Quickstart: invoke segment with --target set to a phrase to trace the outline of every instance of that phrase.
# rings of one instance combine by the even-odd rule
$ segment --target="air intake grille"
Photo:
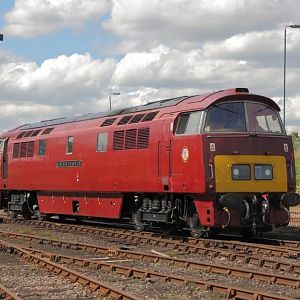
[[[27,157],[33,157],[34,155],[34,142],[32,141],[33,142],[28,142],[27,149]]]
[[[13,158],[20,158],[33,157],[34,155],[34,141],[29,141],[31,142],[14,143],[13,148]]]
[[[21,145],[20,153],[20,157],[26,157],[27,155],[27,142],[22,142]]]
[[[20,143],[15,143],[13,147],[13,158],[17,158],[20,157]]]
[[[115,131],[113,135],[113,150],[119,150],[140,149],[144,149],[149,147],[149,141],[150,129],[148,128],[142,128],[138,129],[132,129],[126,130],[124,133],[124,130],[120,131]]]
[[[139,149],[148,148],[149,144],[149,137],[150,129],[148,128],[142,128],[138,130],[138,131],[137,148]]]
[[[137,129],[129,129],[131,130],[126,130],[125,141],[125,149],[134,149],[136,148],[137,138]]]
[[[120,131],[115,131],[113,137],[113,150],[123,150],[124,148],[124,130]]]

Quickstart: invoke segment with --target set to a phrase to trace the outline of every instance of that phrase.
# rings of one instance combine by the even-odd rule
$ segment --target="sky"
[[[0,33],[4,34],[4,41],[0,42],[0,132],[27,123],[67,116],[81,115],[86,113],[105,111],[109,109],[108,96],[114,92],[121,95],[112,95],[112,108],[120,108],[178,96],[199,94],[222,89],[241,87],[248,87],[250,92],[271,97],[281,108],[283,104],[283,65],[284,27],[293,24],[300,24],[300,1],[294,0],[110,0],[0,0]],[[300,28],[287,28],[286,85],[286,130],[300,132]]]

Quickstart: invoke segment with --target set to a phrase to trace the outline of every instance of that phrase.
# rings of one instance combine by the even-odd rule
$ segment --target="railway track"
[[[297,273],[300,272],[300,267],[296,264],[275,261],[271,259],[263,258],[260,253],[256,254],[252,253],[237,253],[231,250],[225,249],[221,249],[207,248],[199,246],[189,247],[175,247],[175,249],[187,253],[196,253],[203,256],[208,256],[214,258],[221,258],[226,259],[230,261],[235,261],[244,264],[248,263],[261,267],[277,269],[284,270]],[[108,249],[100,246],[86,244],[82,243],[73,243],[69,242],[30,235],[15,233],[4,231],[0,231],[0,237],[8,239],[19,239],[29,241],[33,241],[63,248],[70,248],[82,250],[87,250],[98,253],[107,253]],[[129,253],[129,251],[122,250],[120,253]],[[160,246],[162,244],[155,244]]]
[[[67,278],[73,282],[77,282],[85,286],[87,286],[92,290],[96,292],[100,295],[104,297],[110,297],[114,299],[127,300],[138,300],[139,298],[129,294],[124,291],[119,290],[105,283],[86,276],[82,274],[60,265],[48,259],[38,256],[34,254],[30,251],[24,249],[14,244],[10,243],[0,240],[0,244],[2,248],[2,250],[7,249],[10,253],[19,254],[20,258],[30,263],[37,265],[42,268],[54,273],[54,274],[64,276],[62,277]]]
[[[90,259],[63,255],[41,250],[29,248],[2,241],[0,241],[2,247],[17,254],[29,261],[51,270],[58,274],[62,273],[64,275],[79,281],[84,284],[92,284],[91,288],[99,289],[99,282],[95,287],[95,282],[88,278],[66,268],[58,265],[57,262],[61,264],[71,264],[82,267],[92,267],[95,269],[99,269],[124,275],[129,278],[138,278],[143,280],[147,278],[158,280],[175,285],[185,285],[192,284],[197,287],[203,289],[208,289],[223,295],[229,298],[232,297],[239,299],[293,299],[288,297],[267,293],[259,291],[255,291],[226,284],[214,283],[182,276],[178,276],[156,272],[152,272],[148,270],[139,269],[109,262],[97,261]],[[256,280],[262,280],[274,284],[286,284],[293,287],[299,287],[300,279],[290,278],[282,276],[267,275],[263,273],[256,272],[251,274],[249,272],[230,268],[206,267],[205,272],[216,272],[223,275],[238,276],[249,278]],[[128,296],[117,299],[135,299]],[[185,267],[188,267],[187,262],[185,262]],[[204,271],[202,263],[202,269],[197,270]],[[107,293],[107,286],[104,292]],[[36,259],[40,256],[40,260]]]
[[[239,259],[245,257],[245,253],[250,254],[291,258],[300,258],[300,243],[295,241],[273,240],[273,243],[277,242],[277,245],[271,245],[257,244],[246,242],[211,239],[200,239],[181,237],[163,236],[159,234],[148,232],[137,232],[133,230],[128,230],[112,228],[98,227],[86,225],[79,225],[31,220],[15,219],[3,218],[3,221],[7,223],[40,226],[48,229],[65,230],[69,230],[84,233],[95,234],[101,237],[123,239],[132,242],[154,245],[158,245],[164,247],[168,247],[182,251],[192,253],[198,253],[204,255],[218,256],[221,250],[229,250],[233,252],[232,259]],[[265,243],[270,243],[270,240],[265,239]],[[259,240],[263,242],[264,238]]]
[[[6,287],[4,285],[0,284],[0,299],[7,300],[23,300],[18,296],[12,291]]]
[[[115,249],[93,245],[67,242],[59,240],[46,238],[30,235],[6,232],[0,231],[0,236],[7,239],[14,240],[18,239],[61,248],[68,249],[87,251],[115,257],[119,259],[131,259],[148,262],[157,263],[166,263],[171,266],[196,270],[203,272],[229,276],[243,278],[247,278],[255,280],[298,288],[300,285],[300,278],[296,278],[291,276],[257,271],[236,267],[226,266],[214,263],[207,263],[157,255],[126,250]],[[243,261],[239,261],[244,265],[249,264],[257,268],[263,267],[270,271],[279,270],[277,271],[293,274],[300,274],[300,264],[296,264],[288,262],[281,262],[270,259],[263,259],[259,256],[245,256]],[[225,257],[229,254],[225,252]],[[98,263],[98,268],[102,263]],[[117,266],[112,266],[110,267],[114,268]],[[105,263],[101,265],[105,266]]]
[[[290,262],[294,260],[277,260],[280,258],[296,258],[299,256],[296,241],[281,247],[272,245],[255,245],[248,243],[236,241],[196,239],[183,237],[169,237],[147,232],[140,233],[130,230],[106,228],[99,228],[92,226],[88,226],[31,220],[29,221],[18,219],[13,220],[4,218],[5,223],[9,223],[29,226],[34,230],[43,228],[52,230],[75,233],[80,232],[94,234],[106,238],[103,240],[118,239],[124,242],[128,241],[133,244],[144,244],[162,247],[169,249],[175,249],[179,252],[184,253],[196,253],[205,257],[218,258],[222,260],[227,259],[228,263],[231,261],[244,265],[244,268],[228,267],[221,265],[198,262],[170,257],[164,257],[152,254],[133,251],[116,249],[111,247],[104,247],[88,244],[75,243],[4,231],[0,231],[0,236],[6,239],[15,240],[19,239],[57,247],[60,248],[87,251],[98,253],[118,259],[126,259],[143,261],[153,263],[161,262],[166,263],[170,266],[192,270],[197,270],[201,273],[224,275],[234,278],[247,278],[269,284],[286,286],[295,288],[299,287],[299,279],[290,275],[296,275],[300,274],[300,265],[293,262]],[[94,262],[83,261],[76,258],[77,264],[89,265],[104,269],[119,270],[119,266],[114,265],[98,264]],[[142,274],[151,278],[170,278],[169,274],[157,275],[140,271],[133,271],[122,269],[119,274],[137,274]],[[245,264],[249,264],[250,268],[264,268],[263,272],[245,270]],[[64,261],[69,259],[59,254],[53,255],[53,260]],[[165,279],[166,281],[175,282],[184,282],[184,279],[175,279],[173,280]],[[242,299],[252,299],[249,295]],[[193,283],[200,287],[203,283],[199,284]],[[216,291],[217,287],[211,290]],[[260,299],[270,299],[264,297]],[[275,242],[279,244],[280,240]],[[284,271],[284,275],[280,274]],[[272,254],[273,258],[269,257]]]

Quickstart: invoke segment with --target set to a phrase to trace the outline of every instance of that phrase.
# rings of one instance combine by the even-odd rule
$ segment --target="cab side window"
[[[189,135],[194,134],[198,134],[200,133],[200,129],[201,121],[203,113],[202,111],[195,111],[197,112],[184,113],[180,115],[177,125],[176,130],[176,134],[180,135],[182,134]]]
[[[0,138],[0,153],[3,153],[4,147],[4,140],[1,140]]]
[[[103,133],[98,133],[97,142],[97,152],[107,152],[108,138],[108,133],[106,132],[101,132]]]
[[[72,154],[73,152],[73,143],[74,139],[73,136],[69,136],[67,139],[67,149],[66,153],[68,154]]]
[[[39,140],[38,149],[38,155],[41,156],[45,155],[46,153],[46,140]]]

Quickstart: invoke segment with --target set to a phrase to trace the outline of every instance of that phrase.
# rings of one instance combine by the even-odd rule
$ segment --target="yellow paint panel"
[[[287,192],[287,182],[286,159],[282,156],[269,156],[247,155],[217,155],[215,158],[215,167],[216,189],[217,192]],[[251,180],[232,180],[231,171],[232,164],[249,164],[251,167]],[[254,180],[254,164],[271,164],[273,167],[273,180]]]

